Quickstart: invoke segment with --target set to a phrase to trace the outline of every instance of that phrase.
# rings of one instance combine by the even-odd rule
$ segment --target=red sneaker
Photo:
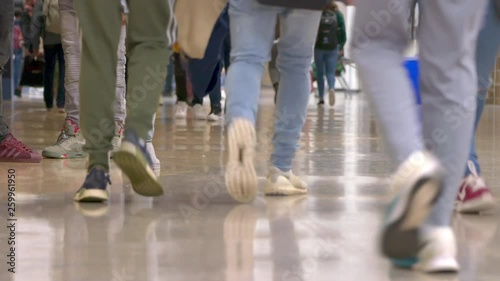
[[[478,213],[489,210],[495,207],[496,203],[494,198],[490,190],[487,186],[483,178],[478,175],[473,162],[469,160],[468,165],[471,174],[462,180],[460,191],[457,198],[455,207],[456,211],[463,213]]]
[[[39,163],[42,158],[40,154],[34,151],[18,140],[10,133],[0,144],[0,162],[16,162],[35,163]]]

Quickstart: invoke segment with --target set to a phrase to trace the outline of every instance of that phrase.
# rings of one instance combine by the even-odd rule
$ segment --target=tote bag
[[[319,10],[322,10],[327,6],[330,1],[331,0],[256,0],[263,5],[278,6],[296,9]]]
[[[23,70],[21,78],[20,85],[24,86],[35,87],[43,87],[44,85],[43,81],[44,69],[44,64],[43,60],[35,59],[29,56],[25,58]]]

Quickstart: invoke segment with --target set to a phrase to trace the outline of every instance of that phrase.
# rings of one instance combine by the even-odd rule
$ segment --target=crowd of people
[[[269,73],[276,93],[273,148],[264,194],[288,196],[307,193],[308,185],[292,172],[292,164],[306,117],[311,85],[311,64],[314,60],[320,107],[325,104],[325,76],[328,83],[328,101],[332,107],[335,103],[335,78],[337,63],[347,41],[345,20],[334,1],[324,0],[295,1],[269,0],[155,0],[147,1],[129,0],[115,1],[87,0],[27,0],[22,9],[14,8],[14,0],[0,0],[0,75],[9,59],[14,58],[16,95],[21,95],[22,59],[44,59],[44,99],[47,110],[53,110],[56,63],[59,69],[56,108],[67,115],[54,145],[45,148],[40,155],[12,135],[0,109],[0,161],[39,163],[43,157],[60,159],[88,157],[87,175],[73,199],[81,204],[108,201],[110,157],[127,176],[136,193],[145,196],[161,196],[164,186],[157,180],[160,164],[153,146],[155,116],[162,91],[171,91],[174,77],[177,100],[175,118],[186,118],[189,107],[197,119],[224,120],[227,126],[228,156],[225,168],[225,184],[230,195],[238,202],[249,203],[256,198],[258,183],[254,165],[256,140],[255,126],[265,64],[269,62]],[[424,1],[419,6],[420,21],[417,32],[419,51],[422,115],[414,101],[413,90],[403,65],[405,49],[408,45],[408,13],[415,1],[359,0],[357,4],[352,37],[352,55],[359,69],[364,90],[370,97],[378,119],[398,168],[391,179],[391,185],[398,192],[388,209],[381,242],[383,252],[395,265],[428,272],[457,271],[456,242],[450,225],[453,211],[480,212],[494,207],[495,201],[480,172],[474,134],[482,114],[490,78],[500,46],[500,2],[495,0],[464,1],[460,2]],[[224,109],[221,100],[221,74],[226,73],[225,88],[227,96]],[[212,109],[207,115],[202,102],[208,94]]]

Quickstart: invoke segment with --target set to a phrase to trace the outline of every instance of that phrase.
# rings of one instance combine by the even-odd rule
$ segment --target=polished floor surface
[[[377,246],[377,236],[382,214],[389,192],[386,182],[392,167],[368,105],[362,95],[345,96],[338,93],[336,107],[318,110],[312,97],[294,168],[295,172],[310,184],[308,196],[280,198],[259,196],[252,205],[239,205],[230,198],[224,187],[223,172],[225,149],[224,129],[221,124],[187,120],[172,120],[173,106],[171,102],[159,107],[154,142],[161,165],[161,180],[167,191],[165,196],[153,200],[134,195],[128,182],[116,168],[112,169],[111,201],[107,204],[73,204],[72,196],[85,177],[85,160],[58,160],[44,159],[41,164],[0,163],[0,181],[6,186],[8,169],[14,169],[16,176],[16,253],[15,274],[9,273],[8,256],[10,231],[7,227],[7,188],[0,190],[0,281],[132,281],[166,280],[221,281],[299,281],[303,280],[378,281],[398,280],[403,281],[432,280],[497,281],[500,275],[500,215],[496,213],[480,216],[456,216],[453,221],[459,244],[459,260],[463,268],[459,275],[424,275],[394,268],[380,256]],[[6,114],[17,137],[39,150],[55,141],[65,115],[45,112],[42,102],[14,102],[15,111],[7,109]],[[478,145],[485,178],[498,195],[500,176],[494,172],[500,163],[500,145],[495,141],[500,134],[495,125],[500,122],[500,107],[487,106],[478,134]],[[268,93],[262,96],[258,124],[258,173],[263,184],[269,153],[273,111],[272,96]]]

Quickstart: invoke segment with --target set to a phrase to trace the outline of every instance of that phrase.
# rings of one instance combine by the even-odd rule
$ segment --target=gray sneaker
[[[85,140],[77,124],[72,121],[67,119],[61,132],[55,144],[51,146],[45,148],[42,152],[42,156],[49,158],[63,159],[72,158],[81,158],[86,157],[87,153],[83,152],[83,147],[85,143]]]

